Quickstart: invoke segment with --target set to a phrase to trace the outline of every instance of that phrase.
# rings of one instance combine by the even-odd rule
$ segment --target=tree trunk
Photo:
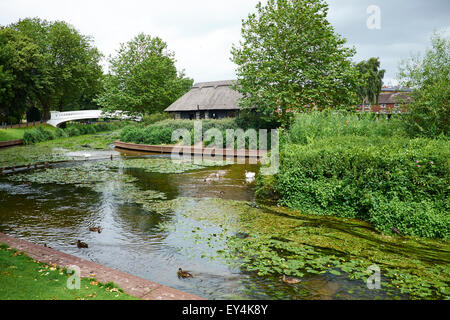
[[[43,121],[47,121],[50,120],[50,107],[48,106],[43,105],[42,108],[42,119]]]

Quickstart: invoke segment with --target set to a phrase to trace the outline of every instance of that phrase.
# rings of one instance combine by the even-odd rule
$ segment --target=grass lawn
[[[10,129],[0,129],[0,141],[18,140],[23,138],[24,132],[33,128],[37,128],[38,126],[42,126],[47,129],[51,130],[55,130],[56,128],[50,125],[44,124],[40,125],[38,125],[34,127],[30,126],[31,127],[26,127]]]
[[[112,283],[102,284],[98,282],[94,279],[82,278],[80,289],[69,290],[66,285],[69,277],[65,270],[57,267],[43,264],[32,259],[21,252],[11,248],[4,244],[0,244],[0,300],[138,300],[138,298],[127,295],[122,290]]]

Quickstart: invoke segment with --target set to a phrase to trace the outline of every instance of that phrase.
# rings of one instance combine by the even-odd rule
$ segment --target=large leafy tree
[[[46,85],[36,93],[36,98],[43,112],[44,121],[50,117],[50,110],[57,110],[62,111],[82,108],[87,101],[92,101],[102,88],[101,81],[103,77],[103,72],[100,64],[101,54],[93,45],[93,40],[89,37],[81,34],[73,27],[62,21],[51,22],[35,18],[37,19],[24,19],[10,26],[32,40],[37,45],[44,62],[41,66],[42,73],[46,74]]]
[[[242,40],[232,48],[232,61],[237,64],[238,84],[236,88],[245,97],[240,101],[243,108],[256,108],[264,118],[272,119],[280,114],[283,120],[292,111],[306,111],[311,109],[346,108],[355,103],[357,98],[356,90],[359,74],[350,59],[355,54],[354,49],[344,47],[346,40],[336,34],[333,28],[327,20],[328,5],[322,0],[269,0],[265,6],[260,3],[256,6],[257,12],[249,15],[247,20],[243,20],[242,33]]]
[[[29,38],[16,30],[6,27],[0,27],[0,122],[16,123],[21,119],[26,109],[33,105],[33,100],[37,93],[45,87],[46,83],[46,74],[43,68],[43,57],[39,52],[38,46]]]
[[[177,72],[175,65],[174,53],[168,50],[167,44],[158,37],[153,37],[141,33],[127,43],[122,44],[117,54],[109,59],[110,71],[104,82],[104,92],[96,101],[108,111],[122,110],[132,114],[149,114],[162,111],[192,87],[193,80],[185,77],[184,72]]]
[[[362,61],[355,66],[361,74],[364,80],[361,84],[358,89],[358,93],[363,105],[367,102],[378,105],[379,101],[379,96],[383,83],[383,79],[385,74],[385,70],[380,68],[380,62],[378,58],[371,58],[366,61]]]
[[[450,37],[443,34],[435,33],[431,39],[432,47],[426,51],[424,56],[416,55],[401,63],[399,76],[403,84],[413,88],[412,97],[413,102],[408,106],[409,112],[407,117],[405,118],[407,127],[413,135],[420,135],[434,137],[443,134],[447,137],[450,133],[450,108],[449,104],[450,98]]]

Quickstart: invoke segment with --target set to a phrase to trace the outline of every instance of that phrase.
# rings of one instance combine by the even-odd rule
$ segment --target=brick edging
[[[71,265],[77,265],[81,270],[81,277],[90,277],[90,274],[95,274],[95,279],[102,283],[106,283],[111,281],[116,284],[128,294],[144,300],[204,300],[206,299],[169,287],[117,270],[80,258],[46,247],[35,244],[25,240],[15,238],[7,235],[0,232],[0,243],[5,243],[12,247],[25,253],[30,257],[43,263],[50,264],[54,263],[60,267],[67,267]]]

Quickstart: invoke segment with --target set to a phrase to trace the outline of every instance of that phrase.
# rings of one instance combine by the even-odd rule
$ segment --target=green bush
[[[143,126],[147,126],[155,123],[161,121],[172,118],[171,117],[170,114],[166,112],[159,112],[148,115],[143,116],[141,123]]]
[[[61,128],[57,128],[54,132],[55,139],[62,138],[64,138],[68,137],[67,133],[62,129]]]
[[[68,127],[65,129],[64,130],[69,137],[75,136],[79,136],[81,134],[79,129],[75,127]]]
[[[191,145],[194,141],[194,121],[190,120],[183,120],[166,120],[160,121],[148,126],[132,127],[126,127],[121,130],[120,141],[126,142],[148,144],[169,144],[174,142],[171,140],[173,131],[180,129],[187,129],[191,134]],[[237,128],[234,119],[226,119],[214,120],[202,120],[202,128],[203,134],[210,129],[215,128],[223,132],[227,129],[233,129]]]
[[[280,197],[280,204],[314,214],[333,215],[351,218],[357,218],[372,222],[377,229],[388,232],[393,226],[405,234],[448,238],[448,230],[436,227],[448,222],[448,209],[444,204],[448,203],[450,172],[450,149],[447,141],[437,140],[378,137],[334,136],[328,138],[316,139],[305,145],[288,144],[281,148],[280,159],[280,171],[275,177],[274,190]],[[391,203],[400,204],[388,212],[386,208]],[[407,215],[417,209],[416,213],[406,220]],[[267,187],[261,179],[259,188]],[[422,205],[423,201],[433,205]],[[413,223],[411,219],[417,219],[418,223]],[[385,213],[386,219],[380,219]],[[420,224],[429,221],[427,225]]]
[[[314,112],[297,115],[291,127],[287,136],[290,142],[296,144],[305,144],[315,139],[319,139],[334,136],[355,136],[378,137],[405,136],[404,126],[401,115],[394,115],[388,120],[382,116],[378,116],[370,113],[358,114],[331,112]]]
[[[24,131],[23,141],[26,145],[54,139],[56,137],[55,136],[53,132],[40,126],[39,127]]]

